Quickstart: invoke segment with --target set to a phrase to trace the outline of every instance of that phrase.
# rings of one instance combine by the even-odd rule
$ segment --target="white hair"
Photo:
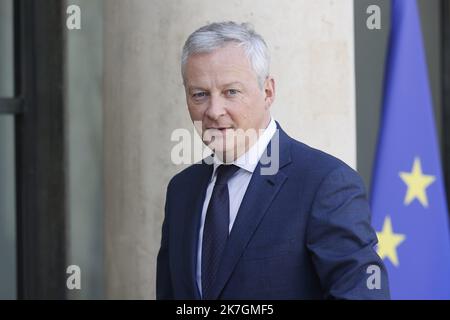
[[[269,75],[270,55],[266,44],[263,38],[253,30],[249,23],[238,24],[229,20],[229,22],[211,23],[200,28],[191,34],[186,41],[183,48],[181,60],[181,70],[184,81],[185,79],[185,66],[189,56],[199,53],[209,53],[224,46],[230,42],[234,42],[243,47],[246,55],[250,62],[254,71],[255,71],[260,88],[262,88],[266,79]]]

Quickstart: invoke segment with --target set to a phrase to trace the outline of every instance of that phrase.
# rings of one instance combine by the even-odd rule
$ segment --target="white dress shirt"
[[[231,232],[232,228],[242,201],[245,194],[253,173],[260,159],[266,148],[276,131],[276,123],[272,117],[270,123],[258,139],[256,143],[244,154],[231,163],[241,168],[228,180],[228,184],[230,207],[229,232]],[[201,295],[201,268],[202,246],[203,232],[206,214],[207,210],[215,184],[217,169],[223,163],[216,157],[214,157],[213,172],[209,183],[207,189],[202,212],[197,254],[196,280]]]

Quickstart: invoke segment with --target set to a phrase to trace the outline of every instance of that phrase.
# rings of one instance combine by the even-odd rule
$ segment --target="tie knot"
[[[225,184],[227,183],[229,179],[233,176],[236,171],[239,170],[239,167],[235,165],[220,165],[217,170],[217,174],[216,185]]]

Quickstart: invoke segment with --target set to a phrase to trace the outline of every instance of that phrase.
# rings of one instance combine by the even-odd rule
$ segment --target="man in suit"
[[[269,55],[265,41],[246,24],[225,22],[206,25],[191,34],[184,45],[182,57],[182,73],[190,116],[204,142],[213,151],[213,155],[175,175],[168,184],[161,244],[157,262],[156,299],[389,299],[388,281],[385,267],[374,249],[378,239],[370,224],[370,211],[363,184],[357,173],[340,160],[295,140],[287,135],[269,113],[275,94],[275,81],[269,74]]]

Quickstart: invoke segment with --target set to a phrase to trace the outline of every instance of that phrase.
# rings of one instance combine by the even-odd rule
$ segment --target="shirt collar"
[[[269,143],[276,131],[276,125],[275,120],[271,117],[269,124],[253,146],[249,150],[234,161],[230,163],[235,165],[251,173],[253,173],[262,155],[266,149]],[[213,173],[212,178],[214,176],[218,167],[224,163],[217,157],[213,157],[214,165]]]

